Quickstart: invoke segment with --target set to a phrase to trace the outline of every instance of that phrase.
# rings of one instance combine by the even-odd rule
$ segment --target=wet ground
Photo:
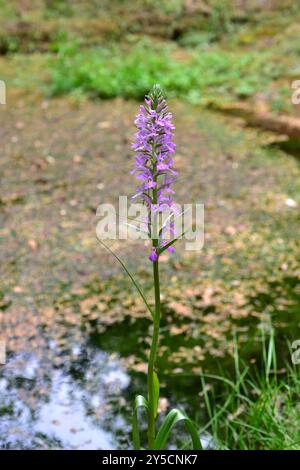
[[[8,105],[0,107],[1,121],[1,188],[0,192],[1,244],[0,339],[5,340],[7,349],[7,364],[0,369],[0,448],[108,448],[129,447],[130,414],[129,405],[135,392],[145,393],[145,376],[150,324],[143,305],[113,259],[95,242],[96,208],[102,202],[114,202],[120,194],[131,195],[134,190],[130,144],[138,103],[120,100],[104,101],[45,100],[37,94],[26,95],[20,92],[8,96]],[[176,186],[178,202],[205,202],[205,245],[201,253],[187,253],[179,245],[175,256],[162,260],[163,319],[159,363],[164,410],[173,402],[189,410],[201,425],[205,422],[199,374],[201,370],[216,371],[225,363],[230,372],[235,334],[245,360],[259,361],[261,331],[275,327],[282,363],[289,357],[287,342],[299,338],[300,283],[299,278],[299,208],[300,170],[298,158],[276,144],[274,135],[243,127],[243,122],[174,101],[171,105],[176,120],[177,164],[180,175]],[[112,246],[138,276],[151,299],[150,268],[147,258],[148,247],[130,242],[113,242]]]

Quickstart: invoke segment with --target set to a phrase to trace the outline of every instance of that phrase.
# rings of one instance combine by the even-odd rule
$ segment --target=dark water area
[[[0,448],[5,449],[125,449],[131,447],[131,402],[136,393],[146,395],[146,379],[145,370],[137,371],[129,371],[124,360],[138,350],[142,365],[147,359],[147,338],[145,334],[150,322],[146,319],[139,319],[132,325],[129,320],[110,326],[104,334],[92,333],[81,342],[74,343],[70,340],[63,349],[53,339],[47,342],[48,356],[40,351],[29,353],[8,353],[7,364],[0,368]],[[200,374],[192,371],[200,365],[206,373],[218,373],[226,371],[227,376],[234,376],[233,358],[228,355],[222,358],[206,356],[204,361],[193,364],[181,364],[181,369],[167,360],[170,351],[179,349],[181,345],[195,347],[193,341],[185,339],[184,335],[177,335],[175,340],[168,333],[167,324],[163,322],[162,327],[161,348],[163,352],[159,357],[158,368],[161,384],[161,395],[166,408],[175,405],[186,410],[201,427],[207,418],[204,411]],[[296,278],[286,278],[286,285],[291,303],[280,316],[280,322],[274,317],[279,361],[284,365],[289,358],[288,342],[297,339],[299,330],[298,324],[300,307],[299,282]],[[258,329],[253,327],[253,339],[249,333],[249,341],[241,346],[243,360],[252,359],[258,366],[261,359],[261,342],[257,341]],[[251,299],[257,309],[264,309],[274,301],[271,294],[262,294]],[[276,296],[276,284],[271,291]],[[208,438],[204,434],[203,443]],[[185,434],[179,434],[183,440]]]
[[[300,160],[300,139],[298,138],[290,138],[278,143],[274,143],[269,146],[272,148],[276,148],[280,149],[286,153],[287,154],[291,155],[297,159],[298,160]]]
[[[102,449],[131,448],[131,413],[130,404],[135,394],[146,392],[146,383],[144,374],[129,374],[122,365],[117,355],[114,357],[89,345],[82,348],[75,345],[72,349],[73,361],[67,360],[63,366],[57,367],[53,364],[42,364],[34,354],[23,354],[11,355],[6,366],[2,368],[0,383],[0,411],[1,449]],[[186,391],[191,389],[196,390],[196,381],[200,392],[200,381],[192,377],[184,376],[162,380],[162,394],[166,385],[168,386],[168,394],[172,394],[172,404],[179,403],[185,410],[199,408],[199,396],[189,396]]]

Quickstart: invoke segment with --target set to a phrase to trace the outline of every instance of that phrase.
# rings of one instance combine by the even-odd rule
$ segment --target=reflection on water
[[[57,322],[48,329],[54,334],[48,336],[37,327],[35,338],[31,330],[31,342],[24,333],[26,322],[13,328],[19,328],[20,342],[11,343],[19,352],[8,351],[7,364],[0,367],[0,449],[102,449],[131,448],[131,400],[136,393],[146,393],[145,362],[147,358],[146,326],[144,319],[139,319],[133,326],[127,321],[110,325],[105,333],[94,333],[92,326],[87,333],[75,323],[74,329]],[[200,395],[201,383],[197,368],[202,363],[205,372],[217,373],[222,360],[212,356],[204,359],[193,356],[184,364],[184,358],[180,358],[180,365],[169,360],[171,351],[195,351],[195,346],[204,343],[197,335],[189,339],[183,334],[171,335],[169,326],[163,323],[158,362],[161,394],[167,404],[166,410],[174,406],[182,408],[199,423],[205,423],[207,418],[204,412],[203,399]],[[286,277],[284,285],[272,284],[270,290],[254,296],[251,300],[256,310],[262,312],[276,303],[279,288],[284,289],[281,298],[290,300],[275,318],[278,357],[283,366],[287,354],[286,337],[297,339],[298,329],[296,325],[299,309],[299,278]],[[261,342],[249,340],[258,336],[255,324],[248,331],[247,342],[243,345],[242,358],[259,358],[261,353]],[[136,349],[136,338],[140,338],[137,359],[144,368],[132,370],[129,376],[123,364],[131,365],[132,351]],[[186,434],[177,429],[170,447],[185,442]],[[223,370],[230,372],[233,363],[232,358],[226,356],[222,358]],[[202,436],[202,445],[213,447],[209,437]],[[173,319],[177,326],[184,326],[178,319]],[[249,326],[246,317],[238,323],[243,327],[243,320]]]
[[[122,391],[129,385],[130,379],[121,367],[117,359],[112,359],[103,352],[90,350],[82,355],[79,347],[71,352],[79,358],[59,369],[52,368],[40,362],[34,354],[19,354],[11,358],[2,370],[0,381],[0,448],[19,449],[34,449],[55,448],[88,450],[89,449],[113,449],[119,447],[118,436],[124,432],[128,434],[128,425],[123,419],[124,405],[122,401]]]
[[[47,360],[41,360],[36,353],[22,353],[11,355],[7,364],[0,369],[0,449],[74,449],[81,450],[130,448],[131,422],[130,402],[138,387],[140,390],[140,383],[136,376],[130,378],[121,365],[117,357],[89,346],[73,347],[56,366],[56,358],[63,353],[57,351],[54,341],[49,343],[56,355]],[[177,448],[177,444],[185,442],[186,437],[183,428],[173,436],[175,441],[170,443],[170,449]],[[214,448],[210,435],[203,435],[201,439],[203,447]]]

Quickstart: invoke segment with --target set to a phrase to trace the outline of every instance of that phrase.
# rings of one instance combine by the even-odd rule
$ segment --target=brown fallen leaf
[[[190,317],[192,316],[192,312],[190,307],[175,301],[168,304],[168,305],[170,309],[174,310],[174,312],[182,316],[186,317]]]

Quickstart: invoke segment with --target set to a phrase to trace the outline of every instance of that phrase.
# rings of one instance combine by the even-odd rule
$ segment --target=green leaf
[[[98,242],[108,251],[110,252],[121,265],[133,283],[141,297],[154,320],[155,317],[154,313],[148,302],[139,285],[124,263],[113,250],[100,239],[97,237]]]
[[[169,214],[169,215],[164,222],[164,223],[159,231],[159,235],[160,237],[162,233],[164,228],[167,226],[167,222],[175,215],[173,213]],[[189,210],[191,209],[189,207],[188,209],[184,209],[180,214],[175,214],[177,215],[173,218],[176,218],[180,217]]]
[[[181,411],[177,409],[172,409],[168,414],[161,425],[156,437],[155,442],[155,450],[164,450],[171,431],[176,424],[183,420],[187,428],[192,439],[193,445],[193,450],[202,450],[201,442],[196,429],[192,421]]]
[[[162,254],[163,252],[171,246],[177,241],[182,238],[187,231],[183,232],[182,232],[180,236],[172,240],[168,243],[159,249],[157,251],[158,255]]]
[[[153,405],[154,407],[154,416],[156,419],[158,408],[159,399],[159,395],[160,387],[158,377],[155,371],[153,371],[153,375],[154,401]]]
[[[148,410],[148,401],[141,395],[139,395],[135,397],[133,408],[132,423],[132,431],[134,450],[140,450],[140,436],[138,424],[138,409],[142,407]]]

